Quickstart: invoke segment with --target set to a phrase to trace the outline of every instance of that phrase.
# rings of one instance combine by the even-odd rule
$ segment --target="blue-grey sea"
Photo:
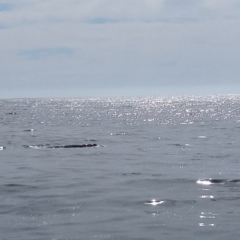
[[[88,240],[101,240],[105,239],[120,240],[156,240],[195,239],[238,240],[240,235],[240,95],[212,96],[121,98],[30,99],[0,99],[0,240],[73,240],[77,239]],[[76,145],[93,146],[79,148],[63,147],[67,145]]]

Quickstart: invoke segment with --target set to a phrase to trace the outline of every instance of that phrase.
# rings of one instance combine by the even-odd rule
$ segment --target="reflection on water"
[[[240,204],[235,200],[239,200],[238,194],[239,180],[237,179],[220,179],[210,178],[208,179],[200,179],[195,182],[195,181],[182,180],[182,184],[193,193],[191,200],[191,195],[184,195],[184,190],[181,195],[175,195],[175,198],[169,199],[167,197],[169,192],[165,192],[161,199],[156,198],[143,202],[147,207],[144,212],[150,215],[166,226],[170,226],[174,224],[180,226],[184,226],[184,222],[188,218],[193,220],[187,222],[193,226],[198,227],[218,227],[218,230],[221,230],[221,226],[224,226],[233,224],[233,219],[237,217],[237,212],[229,210],[235,205],[237,206]],[[179,184],[180,180],[172,180],[164,181],[165,185],[175,182]],[[229,221],[224,223],[222,219],[229,219]],[[191,185],[186,185],[188,183]]]
[[[217,225],[213,222],[213,218],[214,220],[218,214],[211,212],[201,212],[200,216],[199,216],[201,220],[201,222],[199,222],[199,226],[202,227],[207,227],[207,226],[211,227],[215,227]],[[210,222],[207,222],[209,220],[210,218]],[[204,219],[206,222],[203,222]]]
[[[200,218],[206,218],[211,219],[215,219],[215,217],[219,214],[215,214],[211,212],[201,212]]]
[[[216,214],[211,211],[202,211],[199,216],[200,219],[199,222],[198,226],[201,227],[214,227],[216,226],[215,219],[218,214]],[[209,186],[209,188],[203,188],[198,190],[203,191],[205,192],[199,196],[199,198],[204,200],[206,205],[206,207],[208,202],[205,202],[210,200],[212,201],[216,201],[213,194],[212,196],[211,193],[211,184],[213,184],[211,181],[211,179],[199,179],[198,181],[197,179],[197,184],[199,184],[205,186]],[[205,194],[206,191],[208,191],[208,194]]]
[[[214,199],[214,196],[212,195],[203,195],[199,197],[203,199],[209,198],[210,199]]]
[[[18,100],[0,100],[0,124],[1,128],[0,145],[0,188],[1,196],[0,213],[1,217],[0,228],[5,230],[1,232],[1,239],[38,239],[73,239],[110,239],[114,240],[127,239],[162,239],[166,240],[179,239],[239,239],[240,229],[239,225],[240,189],[239,144],[240,140],[240,97],[212,97],[175,98],[163,99],[157,98],[135,99],[80,99]],[[100,147],[71,149],[76,144],[96,144]],[[62,150],[62,146],[68,146]]]
[[[238,179],[220,179],[210,178],[208,179],[200,179],[195,182],[199,185],[203,187],[199,189],[202,193],[198,197],[204,201],[202,210],[199,216],[200,220],[199,221],[199,227],[213,227],[233,224],[231,218],[235,219],[236,211],[229,211],[229,208],[233,202],[233,206],[239,203],[233,201],[238,200],[239,200],[238,192],[239,194],[240,180]],[[223,223],[221,219],[225,219],[230,217],[230,221]]]

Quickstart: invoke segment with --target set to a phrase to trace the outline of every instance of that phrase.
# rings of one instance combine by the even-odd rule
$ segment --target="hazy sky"
[[[0,0],[0,98],[7,97],[66,97],[132,95],[165,95],[235,93],[240,93],[240,0],[40,0]]]

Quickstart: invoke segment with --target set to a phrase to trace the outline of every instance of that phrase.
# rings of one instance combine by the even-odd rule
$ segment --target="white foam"
[[[204,180],[206,179],[203,180],[199,179],[198,181],[197,179],[197,184],[206,185],[210,185],[213,183],[209,180]]]
[[[154,206],[159,205],[164,203],[166,201],[158,201],[155,199],[153,199],[149,202],[144,203],[150,205]]]

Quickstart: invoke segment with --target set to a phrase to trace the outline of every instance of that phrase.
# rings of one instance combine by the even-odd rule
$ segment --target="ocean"
[[[240,229],[240,95],[156,97],[132,98],[20,99],[0,99],[0,240],[7,240],[73,240],[77,239],[90,240],[110,239],[114,240],[201,239],[239,239]]]

